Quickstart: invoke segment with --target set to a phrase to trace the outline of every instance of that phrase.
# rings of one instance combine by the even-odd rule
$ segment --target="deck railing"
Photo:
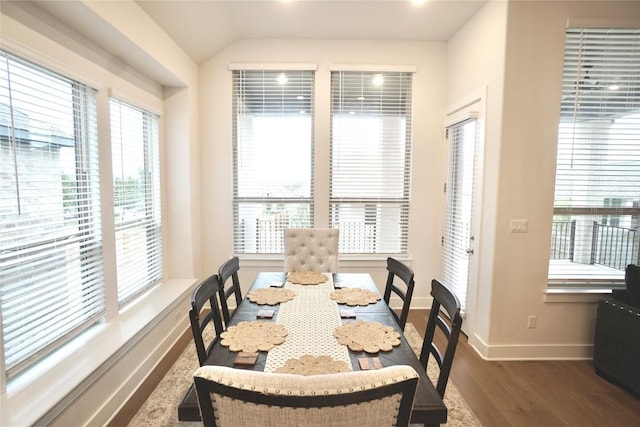
[[[600,224],[594,221],[593,226],[593,233],[591,255],[591,264],[597,264],[606,266],[620,270],[625,270],[627,264],[636,263],[637,257],[637,230],[629,228]]]
[[[592,227],[591,246],[589,264],[596,264],[624,271],[626,265],[637,262],[638,256],[638,237],[636,229],[615,226],[603,224],[594,221]],[[571,221],[553,221],[552,226],[552,235],[550,259],[574,261],[576,245],[576,220]]]
[[[269,254],[284,253],[283,231],[287,228],[304,228],[309,226],[305,224],[295,224],[285,218],[260,218],[255,221],[256,233],[255,247],[256,253]],[[340,232],[340,251],[343,253],[373,253],[376,246],[376,226],[373,224],[366,224],[358,222],[343,222],[339,224]],[[244,233],[244,220],[241,229]]]
[[[575,243],[576,221],[553,221],[552,226],[552,239],[550,259],[561,259],[559,260],[567,259],[573,261],[575,248]]]

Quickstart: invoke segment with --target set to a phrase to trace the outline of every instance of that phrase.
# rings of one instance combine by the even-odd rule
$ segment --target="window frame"
[[[331,88],[329,190],[329,226],[340,229],[340,254],[350,256],[407,256],[409,245],[409,222],[411,198],[411,174],[413,80],[414,69],[390,69],[385,67],[361,69],[354,67],[331,67]],[[359,120],[370,118],[382,119],[380,125],[381,133],[377,136],[380,147],[385,150],[398,149],[397,143],[402,147],[402,156],[386,156],[385,163],[376,164],[375,157],[365,164],[353,147],[345,149],[346,144],[339,142],[342,138],[347,143],[356,143],[358,138],[339,131],[337,118],[346,123],[351,116]],[[399,209],[395,223],[399,225],[398,235],[389,237],[380,233],[379,222],[390,215],[381,212],[384,208],[394,206]],[[354,211],[359,206],[363,208],[364,224],[352,226],[341,219],[341,207]],[[381,192],[387,171],[391,171],[389,181],[401,175],[400,189],[390,196]],[[339,183],[347,179],[358,183],[358,194],[344,195],[345,186]],[[404,132],[391,132],[386,122],[400,117],[400,130],[404,125]],[[375,185],[364,185],[372,176],[379,181],[379,189],[375,189]],[[343,79],[359,80],[360,87],[352,87],[353,81],[347,82]],[[351,163],[342,168],[339,163],[343,160]],[[389,90],[384,85],[392,86]],[[393,158],[395,163],[388,163]]]
[[[313,227],[315,223],[315,206],[316,202],[314,193],[315,165],[314,157],[315,143],[314,127],[315,123],[315,66],[297,66],[281,65],[257,67],[237,64],[231,67],[233,91],[232,98],[233,203],[233,248],[234,254],[249,256],[265,256],[284,253],[283,229],[291,227]],[[252,136],[245,140],[241,134],[241,120],[244,114],[250,117],[251,108],[261,111],[256,116],[264,115],[282,119],[294,118],[301,114],[303,118],[310,118],[308,130],[309,156],[308,194],[286,195],[282,192],[274,196],[265,193],[260,183],[254,182],[247,187],[247,192],[263,190],[263,194],[257,195],[240,194],[241,181],[240,162],[245,145],[255,144],[258,140]],[[241,210],[252,205],[261,207],[264,215],[274,207],[276,208],[263,224],[260,219],[259,214],[255,214],[256,226],[249,225],[241,218],[248,215]],[[272,79],[286,76],[294,82],[292,88],[287,80],[279,84],[282,89],[275,88]],[[289,158],[268,167],[285,169]],[[255,106],[248,105],[260,97],[262,102]],[[273,100],[274,94],[280,96],[281,89],[282,101]],[[259,150],[250,148],[247,153],[256,154]],[[303,107],[297,110],[298,102],[302,102]]]
[[[0,287],[5,287],[2,308],[2,351],[0,355],[2,375],[9,379],[28,369],[96,323],[106,312],[101,221],[101,203],[98,170],[97,110],[95,88],[3,49],[0,56],[7,66],[7,98],[18,97],[20,89],[33,103],[27,112],[21,113],[11,100],[9,124],[12,130],[8,143],[13,146],[13,156],[17,203],[17,218],[8,220],[4,225],[19,228],[20,216],[29,214],[20,206],[21,192],[19,181],[26,182],[45,168],[20,173],[17,161],[18,144],[31,144],[37,149],[43,149],[48,142],[34,139],[17,141],[15,116],[19,113],[27,119],[30,112],[34,114],[25,125],[29,133],[37,134],[38,127],[31,128],[38,120],[35,116],[43,115],[42,123],[61,135],[50,134],[49,146],[62,142],[64,130],[55,128],[54,115],[65,114],[62,106],[55,108],[50,105],[58,101],[54,93],[34,89],[40,78],[49,78],[69,87],[72,105],[72,116],[67,124],[73,131],[73,174],[71,179],[61,172],[59,196],[42,197],[40,193],[27,199],[31,205],[40,207],[35,218],[49,214],[47,223],[55,227],[55,201],[59,199],[62,210],[65,234],[43,239],[46,230],[41,230],[34,242],[11,247],[0,258],[0,265],[8,253],[14,252],[25,260],[7,277],[0,277]],[[19,336],[34,337],[44,333],[47,338],[38,345],[27,345],[29,349],[16,360],[7,361],[7,346],[22,348],[22,344],[7,344],[7,334],[15,335],[23,329],[27,329]],[[31,306],[21,304],[17,290],[10,290],[22,277],[40,277],[37,287],[30,286],[36,294],[47,299],[47,303],[38,309],[35,296],[30,296]],[[34,315],[48,323],[48,327],[36,329],[37,320],[16,320],[20,326],[8,326],[7,318],[17,303],[22,314],[38,310]],[[54,279],[52,251],[59,250],[63,253],[64,271],[55,283],[55,289],[46,282]],[[49,261],[41,266],[34,264],[37,254],[32,251],[37,249],[46,253]],[[43,191],[55,184],[53,179],[39,184],[38,191]],[[33,229],[33,223],[22,227],[22,236],[26,238]],[[17,69],[23,66],[27,74],[20,76],[18,71],[11,71],[10,62]],[[78,299],[82,301],[83,310],[71,310]],[[45,309],[57,308],[46,316]],[[59,325],[65,325],[65,329],[58,334]],[[59,297],[51,298],[53,289]],[[58,168],[62,161],[58,152]],[[30,262],[28,267],[20,268],[26,262]],[[53,121],[45,123],[44,117]],[[54,304],[58,298],[60,305]],[[60,283],[67,284],[63,289]],[[81,290],[79,295],[74,289]]]
[[[640,89],[622,86],[634,107],[627,107],[616,102],[614,79],[635,78],[624,66],[625,61],[637,59],[625,50],[625,44],[638,43],[638,31],[622,28],[574,27],[566,29],[563,71],[563,83],[560,119],[558,131],[558,143],[554,213],[549,260],[548,291],[554,291],[586,289],[591,291],[624,288],[624,267],[631,262],[637,263],[640,244],[637,228],[614,227],[635,234],[635,243],[631,243],[631,252],[609,254],[609,258],[596,259],[600,250],[597,245],[603,240],[602,227],[613,227],[609,222],[615,219],[619,224],[621,219],[632,225],[640,215],[640,203],[626,206],[616,206],[613,199],[619,199],[624,190],[602,196],[601,205],[595,205],[594,201],[600,193],[594,191],[588,192],[582,204],[567,198],[568,188],[574,188],[576,180],[588,188],[593,184],[579,177],[570,182],[569,173],[561,170],[563,164],[562,151],[567,140],[578,141],[579,148],[591,147],[588,156],[606,161],[607,151],[596,144],[606,141],[608,150],[621,149],[610,142],[624,137],[639,138],[640,116]],[[622,118],[635,121],[635,126],[622,136],[610,134],[613,122]],[[636,160],[640,150],[636,149],[624,158],[640,167],[640,161]],[[574,262],[574,255],[579,259],[588,253],[591,260],[589,264]],[[586,223],[576,224],[576,219],[593,222],[593,230],[580,231],[589,227]],[[597,265],[603,262],[605,268],[592,268],[591,272],[579,265]],[[576,154],[576,162],[583,161],[587,164],[587,154]],[[621,234],[615,240],[629,245],[626,235]],[[609,128],[599,128],[597,118],[600,122],[611,121]],[[614,238],[604,241],[612,247],[604,252],[613,252]],[[560,221],[568,217],[571,223],[565,226]],[[569,259],[569,264],[563,265],[564,258]],[[632,166],[627,166],[625,170],[632,172]],[[612,94],[603,95],[605,88]],[[562,180],[572,184],[562,186]],[[633,190],[633,182],[629,182],[629,189]],[[616,188],[621,186],[617,177]],[[595,123],[585,127],[582,123]],[[619,56],[620,51],[628,56]]]
[[[124,204],[143,202],[144,213],[142,217],[127,219],[123,208],[122,219],[118,220],[118,212],[114,212],[114,229],[116,246],[115,250],[117,275],[118,304],[122,306],[163,279],[163,247],[160,184],[159,145],[159,115],[112,95],[109,100],[110,110],[112,166],[113,174],[113,202],[115,210],[121,200]],[[124,157],[131,159],[135,154],[136,149],[141,149],[143,157],[137,165],[138,174],[142,173],[142,200],[139,194],[130,195],[126,188],[126,182],[132,177],[125,177],[123,170],[121,176],[116,176],[116,170],[123,169]],[[141,135],[132,134],[131,129],[123,130],[121,126],[123,117],[130,121],[140,117],[139,128]],[[117,195],[116,178],[121,178],[121,188],[124,194]],[[114,152],[118,152],[122,155],[117,160]],[[145,267],[144,274],[140,274],[143,263]],[[119,113],[117,119],[113,116],[115,112]],[[140,253],[142,245],[146,253]],[[140,231],[144,232],[144,236],[140,236]],[[136,258],[142,255],[144,259]]]

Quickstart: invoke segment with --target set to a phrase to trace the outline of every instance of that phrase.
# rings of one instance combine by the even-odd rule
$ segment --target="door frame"
[[[475,237],[474,254],[469,259],[466,312],[462,327],[463,332],[468,336],[474,336],[476,328],[477,305],[479,286],[480,269],[482,254],[480,250],[482,238],[481,232],[482,224],[483,179],[486,127],[486,99],[487,87],[470,92],[469,95],[450,105],[447,109],[444,125],[444,143],[447,147],[444,151],[445,159],[445,175],[442,182],[448,182],[450,169],[449,159],[450,149],[449,142],[446,136],[446,128],[472,118],[476,118],[476,152],[474,178],[474,197],[471,235]],[[443,204],[447,206],[448,193],[443,193]],[[445,223],[445,217],[443,217],[443,227]],[[447,215],[446,209],[443,214]]]

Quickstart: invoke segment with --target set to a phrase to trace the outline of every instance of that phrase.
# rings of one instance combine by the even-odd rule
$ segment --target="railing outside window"
[[[637,244],[638,234],[636,229],[602,224],[594,221],[592,228],[591,251],[589,265],[600,265],[623,271],[628,264],[636,263],[638,259]],[[574,261],[576,242],[576,220],[570,221],[554,221],[552,225],[552,237],[550,259]]]
[[[600,224],[594,221],[593,226],[593,233],[591,257],[591,264],[597,264],[606,266],[620,270],[624,270],[627,265],[636,262],[638,256],[637,251],[637,230],[629,228]]]
[[[576,220],[571,221],[553,221],[552,226],[552,237],[551,254],[550,259],[567,259],[573,261],[575,248],[575,242]]]

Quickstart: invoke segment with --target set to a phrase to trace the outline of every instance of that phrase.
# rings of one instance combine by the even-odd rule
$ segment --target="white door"
[[[448,167],[449,171],[445,187],[446,207],[442,240],[442,262],[441,281],[456,294],[462,304],[463,330],[467,333],[473,332],[472,316],[468,316],[471,305],[469,295],[474,296],[475,292],[469,292],[470,288],[475,289],[477,265],[477,246],[478,241],[477,220],[477,208],[480,173],[479,163],[481,140],[480,123],[476,112],[471,112],[447,124],[448,158]]]

